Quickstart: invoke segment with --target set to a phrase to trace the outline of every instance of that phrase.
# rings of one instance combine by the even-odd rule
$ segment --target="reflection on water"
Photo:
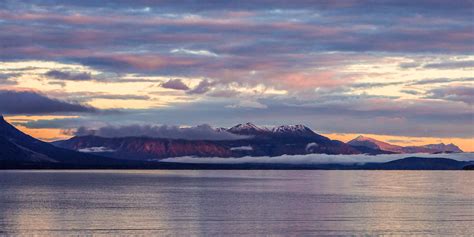
[[[463,171],[258,171],[0,171],[0,234],[25,235],[35,234],[44,235],[93,234],[183,235],[278,234],[288,235],[323,234],[361,234],[472,235],[474,223],[474,173]]]

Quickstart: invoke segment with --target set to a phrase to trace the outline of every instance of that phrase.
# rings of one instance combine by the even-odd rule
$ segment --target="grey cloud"
[[[474,61],[470,60],[472,61],[450,61],[438,63],[433,63],[424,65],[424,68],[435,69],[455,69],[470,68],[474,67]]]
[[[217,83],[213,82],[212,82],[206,79],[207,80],[202,80],[197,86],[192,89],[193,90],[188,91],[188,94],[204,94],[212,89],[212,87]]]
[[[451,101],[456,101],[463,102],[470,105],[474,104],[474,87],[472,86],[466,86],[460,85],[462,86],[450,86],[439,88],[433,89],[427,92],[427,98],[438,99],[446,100]]]
[[[420,85],[433,84],[442,83],[461,82],[470,82],[474,81],[474,78],[435,78],[431,79],[425,79],[417,81],[414,81],[410,83],[407,84],[409,85]]]
[[[415,68],[420,66],[421,64],[417,62],[413,62],[409,63],[401,63],[400,62],[399,67],[404,69],[411,68]]]
[[[9,114],[45,114],[60,113],[83,112],[96,112],[99,111],[95,108],[85,105],[63,101],[51,98],[44,95],[29,91],[14,91],[4,90],[0,92],[0,113]]]
[[[18,83],[15,81],[11,79],[13,78],[22,75],[19,73],[0,73],[0,85],[15,85]]]
[[[407,94],[414,95],[419,95],[423,93],[416,90],[401,90],[400,92]]]
[[[94,99],[101,99],[120,100],[146,100],[150,99],[150,97],[145,95],[139,95],[119,94],[99,93],[90,93],[84,92],[86,93],[69,93],[69,96],[81,101],[88,101]]]
[[[215,97],[222,97],[227,98],[239,96],[240,92],[233,90],[216,90],[214,91],[209,93],[208,96]]]
[[[180,79],[171,79],[161,84],[161,87],[169,89],[180,90],[186,90],[184,91],[191,89]]]
[[[68,80],[77,81],[81,81],[92,80],[93,79],[90,73],[86,73],[82,72],[78,73],[72,72],[63,71],[55,70],[50,70],[44,74],[45,76],[50,77],[55,79]]]
[[[48,84],[53,85],[58,85],[62,87],[65,87],[66,86],[66,82],[62,81],[52,81],[48,82]]]
[[[422,140],[414,139],[403,140],[399,139],[390,139],[385,142],[392,143],[403,143],[408,144],[418,142],[422,142]]]
[[[229,140],[244,139],[248,137],[233,134],[225,131],[218,131],[206,124],[193,127],[183,127],[163,125],[160,126],[144,125],[112,126],[102,127],[98,129],[90,129],[83,127],[78,128],[74,135],[78,136],[93,135],[105,137],[144,137],[167,138],[177,139],[196,140]]]
[[[86,97],[91,98],[102,99],[121,100],[149,100],[150,98],[149,96],[143,95],[128,95],[110,94],[93,94]]]
[[[405,83],[406,82],[381,82],[377,83],[355,83],[351,85],[351,87],[356,88],[368,89],[373,88],[389,86],[397,85],[401,85]]]

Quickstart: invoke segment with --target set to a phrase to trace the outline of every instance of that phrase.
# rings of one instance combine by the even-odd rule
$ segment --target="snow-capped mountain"
[[[268,132],[272,132],[268,129],[259,127],[252,123],[248,122],[247,123],[241,124],[236,125],[226,130],[229,132],[234,134],[243,135],[253,135],[251,136],[260,135],[264,135],[270,133]]]
[[[272,132],[273,133],[280,134],[284,134],[303,135],[305,136],[310,135],[317,135],[311,129],[303,125],[299,124],[300,125],[284,125],[275,127],[271,130]]]
[[[300,124],[296,125],[285,125],[277,126],[272,128],[262,127],[256,126],[255,124],[248,122],[249,123],[239,124],[228,129],[227,131],[234,134],[243,135],[248,135],[265,137],[272,136],[270,137],[279,136],[288,136],[315,137],[321,138],[323,137],[317,134],[309,128],[305,126]]]

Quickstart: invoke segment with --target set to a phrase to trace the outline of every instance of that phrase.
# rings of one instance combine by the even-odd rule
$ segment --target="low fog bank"
[[[474,161],[474,153],[463,153],[441,154],[431,154],[418,153],[414,154],[387,154],[372,156],[374,155],[366,155],[362,154],[356,155],[335,155],[319,154],[297,155],[286,155],[274,157],[253,157],[231,158],[225,158],[211,157],[207,158],[191,157],[184,157],[168,158],[160,161],[163,162],[192,163],[204,163],[209,164],[213,163],[220,164],[232,164],[255,163],[287,164],[353,164],[376,163],[382,163],[409,157],[438,158],[447,158],[462,161]]]

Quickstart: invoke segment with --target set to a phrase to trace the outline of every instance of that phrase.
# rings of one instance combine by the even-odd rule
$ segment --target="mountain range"
[[[93,153],[114,158],[143,160],[156,159],[156,160],[173,157],[187,156],[206,157],[228,157],[261,156],[299,155],[312,153],[335,154],[368,154],[419,153],[462,152],[458,147],[452,144],[447,145],[441,144],[421,146],[404,147],[390,144],[366,137],[360,136],[347,143],[331,139],[316,133],[304,125],[285,125],[272,128],[260,127],[250,123],[244,123],[228,128],[217,128],[216,132],[226,132],[241,136],[243,139],[231,140],[192,140],[146,137],[103,137],[90,135],[86,136],[77,136],[67,140],[52,142],[56,146],[73,150]]]
[[[385,152],[375,147],[354,146],[330,139],[315,133],[310,129],[302,125],[288,126],[282,126],[271,129],[258,127],[252,124],[241,124],[225,130],[237,134],[250,136],[246,139],[227,141],[217,141],[173,139],[140,137],[108,138],[93,136],[74,137],[67,140],[54,142],[53,144],[41,141],[23,133],[7,122],[0,115],[0,169],[92,169],[112,168],[117,169],[280,169],[459,169],[472,167],[473,162],[463,162],[450,159],[434,159],[411,157],[394,161],[382,163],[350,164],[264,164],[255,163],[235,164],[194,164],[163,162],[156,162],[160,159],[185,155],[192,156],[209,156],[231,157],[267,155],[320,153],[333,154],[359,154],[368,152],[375,153]],[[440,146],[427,146],[432,147],[438,148]]]
[[[159,159],[183,156],[214,157],[270,156],[291,155],[314,153],[337,154],[358,154],[365,153],[378,154],[386,152],[365,147],[355,147],[336,140],[332,140],[316,133],[305,126],[301,125],[289,125],[276,127],[272,129],[259,127],[251,123],[239,124],[228,129],[224,128],[217,129],[217,131],[224,132],[228,132],[237,135],[242,135],[243,139],[233,140],[192,140],[161,138],[141,137],[114,137],[80,136],[65,140],[52,143],[59,147],[80,151],[98,151],[96,153],[105,156],[124,159]]]

